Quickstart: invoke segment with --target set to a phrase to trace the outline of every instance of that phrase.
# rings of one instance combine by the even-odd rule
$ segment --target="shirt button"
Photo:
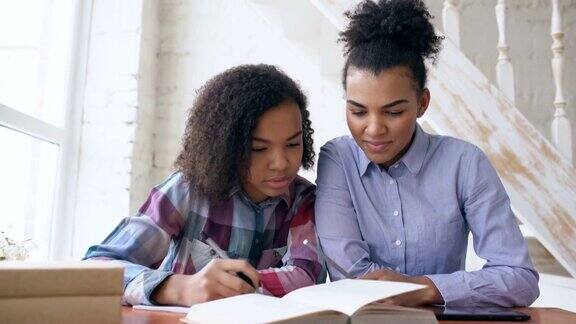
[[[389,182],[390,184],[394,184],[394,180],[390,180]]]
[[[402,244],[402,241],[400,240],[396,240],[395,243],[398,247],[399,246]]]
[[[399,213],[396,209],[393,214],[395,215],[393,216],[398,216],[399,214]]]

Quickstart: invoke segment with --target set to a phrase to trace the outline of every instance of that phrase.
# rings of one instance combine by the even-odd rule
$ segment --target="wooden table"
[[[122,307],[122,324],[129,324],[143,323],[150,324],[180,324],[179,319],[185,316],[183,314],[138,310],[134,310],[130,307]],[[530,315],[532,320],[517,323],[549,323],[553,324],[576,323],[576,313],[574,313],[555,308],[519,308],[517,310]],[[513,323],[511,322],[498,322],[492,321],[488,322],[472,321],[441,321],[441,323],[459,324],[488,323]]]

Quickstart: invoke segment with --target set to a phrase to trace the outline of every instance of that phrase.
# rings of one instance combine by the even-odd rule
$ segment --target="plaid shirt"
[[[193,274],[199,271],[218,255],[201,239],[207,236],[213,239],[232,258],[246,259],[259,271],[261,278],[261,293],[281,296],[295,289],[324,281],[325,275],[323,264],[316,252],[303,244],[304,239],[319,247],[314,224],[314,186],[298,176],[285,196],[269,199],[259,204],[253,203],[242,190],[237,190],[229,199],[213,204],[193,192],[181,173],[175,172],[152,190],[146,202],[135,216],[125,218],[101,244],[90,247],[84,259],[116,260],[125,266],[123,304],[154,304],[151,296],[156,287],[171,274]]]

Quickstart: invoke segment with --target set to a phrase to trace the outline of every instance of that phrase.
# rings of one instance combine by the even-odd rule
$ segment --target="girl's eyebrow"
[[[386,108],[391,108],[397,105],[404,103],[408,103],[408,100],[404,99],[400,99],[384,105],[380,108],[388,109]],[[349,99],[348,98],[347,103],[348,103],[359,108],[366,108],[366,106],[353,100]]]
[[[302,134],[302,131],[300,130],[286,139],[286,141],[290,141],[290,140],[294,139]],[[266,143],[270,143],[271,141],[269,140],[257,137],[252,137],[252,140],[255,141]]]

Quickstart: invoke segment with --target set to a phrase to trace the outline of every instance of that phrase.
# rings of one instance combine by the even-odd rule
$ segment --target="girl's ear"
[[[420,97],[420,105],[417,116],[419,118],[423,116],[429,105],[430,101],[430,91],[426,88],[424,88]]]

